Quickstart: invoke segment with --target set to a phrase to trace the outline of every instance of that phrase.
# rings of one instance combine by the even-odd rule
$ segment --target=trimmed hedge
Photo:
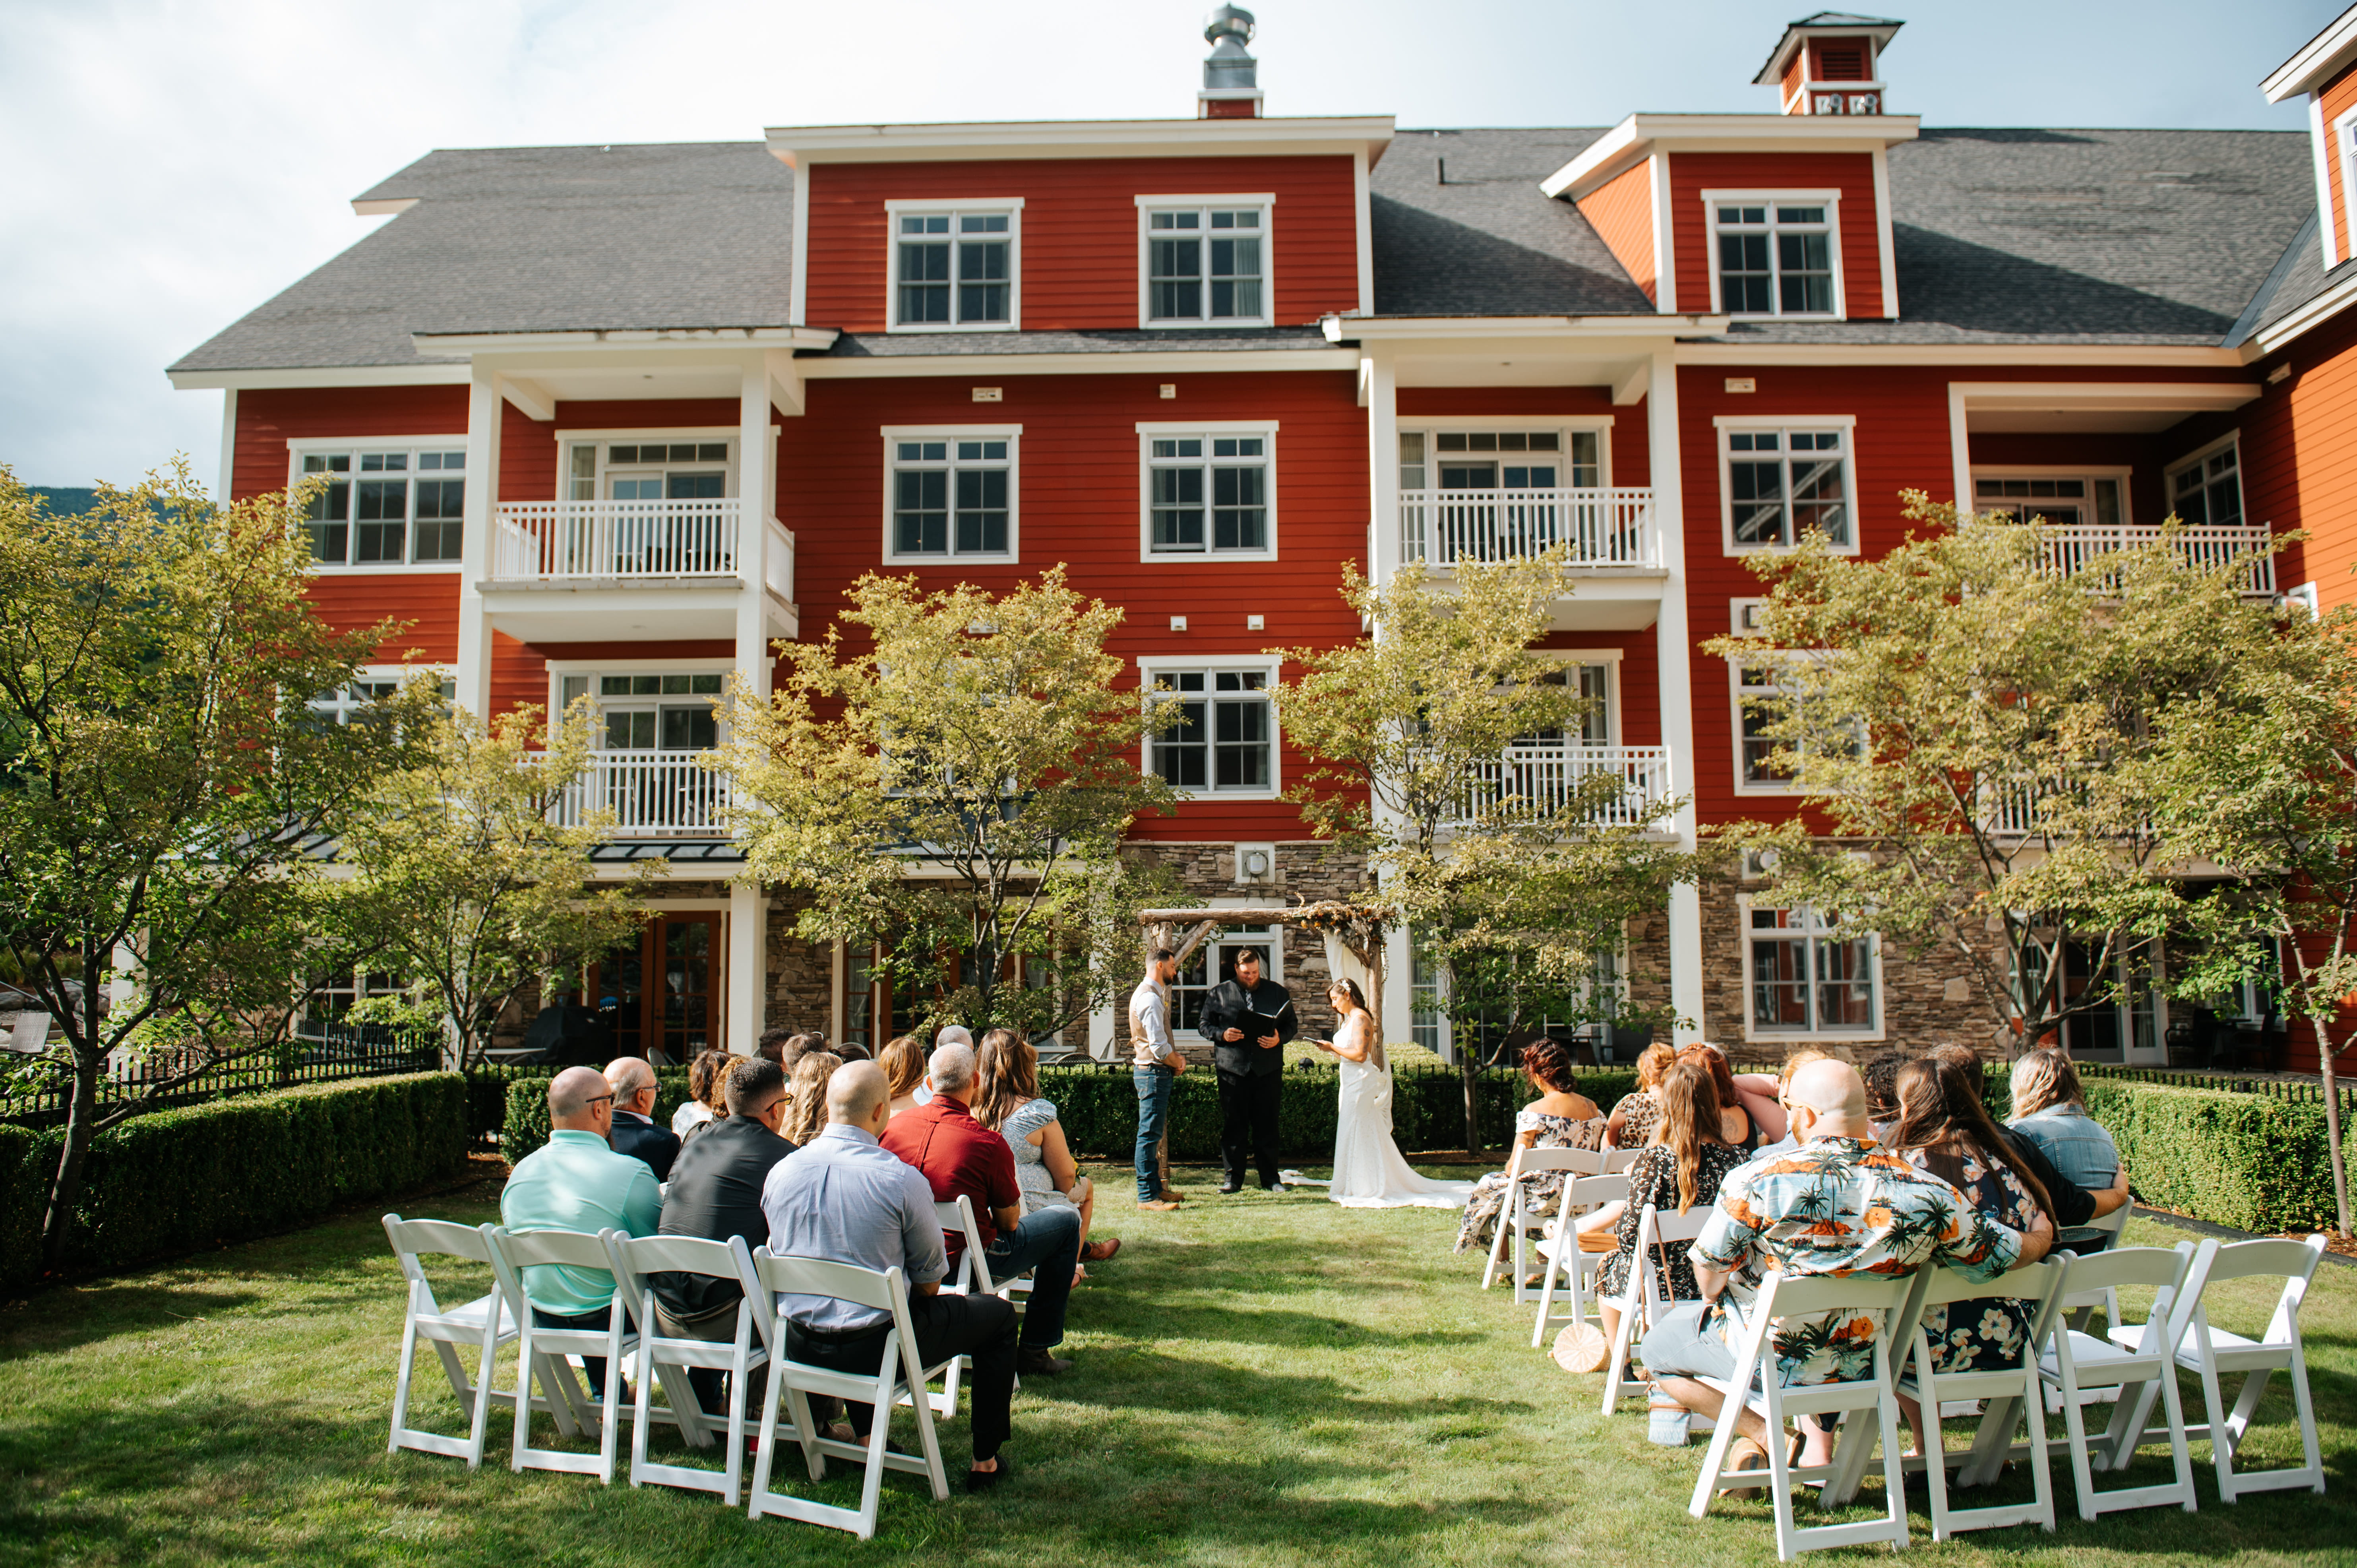
[[[2261,1235],[2331,1227],[2335,1210],[2323,1106],[2231,1091],[2097,1079],[2083,1083],[2089,1113],[2111,1132],[2140,1202]]]
[[[463,1170],[468,1141],[468,1087],[461,1074],[436,1072],[336,1082],[247,1096],[141,1115],[99,1134],[91,1147],[66,1262],[107,1270],[294,1228],[345,1204],[391,1195]],[[46,1188],[62,1146],[62,1129],[33,1133],[0,1129],[0,1235],[16,1243],[0,1253],[0,1281],[22,1282],[40,1267],[39,1224]]]

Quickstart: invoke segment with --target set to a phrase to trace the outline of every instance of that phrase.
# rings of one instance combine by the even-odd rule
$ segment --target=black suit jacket
[[[648,1165],[659,1183],[668,1180],[681,1148],[680,1140],[667,1129],[636,1114],[617,1110],[608,1141],[615,1152],[637,1157]]]
[[[759,1201],[770,1169],[798,1148],[752,1118],[733,1116],[707,1122],[680,1152],[663,1203],[657,1234],[721,1240],[742,1236],[749,1249],[766,1244],[770,1230]],[[678,1317],[698,1316],[739,1300],[742,1290],[725,1281],[673,1272],[650,1275],[651,1286],[665,1310]]]
[[[1280,1046],[1297,1036],[1298,1024],[1289,993],[1283,985],[1265,976],[1249,993],[1238,981],[1226,981],[1208,993],[1201,1011],[1200,1031],[1214,1043],[1214,1064],[1217,1069],[1250,1075],[1270,1075],[1282,1071],[1284,1056],[1281,1048],[1263,1048],[1256,1040],[1267,1032],[1267,1023],[1254,1016],[1255,1013],[1277,1017]],[[1240,1028],[1246,1037],[1232,1044],[1223,1038],[1226,1029]]]

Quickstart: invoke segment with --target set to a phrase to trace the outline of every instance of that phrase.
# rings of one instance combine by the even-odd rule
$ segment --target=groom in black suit
[[[1263,977],[1260,953],[1246,949],[1233,958],[1233,978],[1218,985],[1204,998],[1200,1031],[1214,1041],[1214,1068],[1223,1120],[1222,1146],[1225,1175],[1222,1193],[1233,1194],[1243,1190],[1248,1138],[1263,1191],[1279,1190],[1277,1151],[1283,1044],[1297,1033],[1297,1021],[1289,993],[1281,983]]]

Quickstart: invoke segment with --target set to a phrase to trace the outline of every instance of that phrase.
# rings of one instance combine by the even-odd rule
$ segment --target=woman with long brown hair
[[[780,1134],[800,1147],[815,1139],[827,1124],[825,1104],[827,1084],[835,1069],[843,1065],[840,1058],[824,1049],[810,1049],[800,1054],[791,1076],[789,1090],[791,1105],[785,1124],[780,1128]]]
[[[1744,1163],[1748,1154],[1721,1136],[1723,1110],[1714,1075],[1700,1064],[1682,1059],[1671,1064],[1655,1092],[1663,1112],[1652,1139],[1628,1169],[1629,1197],[1615,1217],[1608,1207],[1583,1220],[1577,1230],[1593,1231],[1617,1220],[1618,1250],[1600,1262],[1597,1283],[1598,1303],[1617,1302],[1629,1284],[1641,1218],[1648,1208],[1684,1214],[1695,1207],[1714,1204],[1723,1176]],[[1684,1245],[1674,1245],[1652,1261],[1668,1299],[1700,1300],[1700,1291]],[[1616,1331],[1620,1316],[1617,1305],[1601,1305],[1603,1335],[1609,1339]]]
[[[1593,1101],[1577,1090],[1572,1052],[1557,1039],[1544,1036],[1523,1047],[1520,1064],[1527,1082],[1538,1096],[1516,1112],[1515,1147],[1599,1149],[1606,1122]],[[1454,1251],[1489,1250],[1507,1196],[1505,1173],[1501,1170],[1480,1178],[1469,1201]],[[1559,1198],[1565,1173],[1548,1172],[1526,1178],[1525,1198],[1533,1212],[1542,1216],[1552,1214]]]
[[[918,1096],[927,1071],[926,1056],[921,1044],[912,1036],[903,1035],[888,1041],[877,1055],[877,1065],[887,1079],[891,1116],[896,1116],[924,1102]]]
[[[1724,1141],[1747,1150],[1756,1149],[1762,1141],[1760,1124],[1747,1109],[1723,1050],[1705,1041],[1685,1047],[1677,1053],[1677,1062],[1695,1066],[1711,1077],[1719,1107],[1718,1133]]]
[[[1081,1174],[1070,1151],[1055,1104],[1040,1095],[1036,1051],[1018,1032],[1003,1028],[986,1031],[978,1048],[973,1115],[985,1127],[1000,1133],[1013,1151],[1023,1213],[1053,1207],[1076,1208],[1081,1216],[1082,1264],[1111,1258],[1120,1246],[1119,1240],[1088,1240],[1093,1212],[1093,1184]]]

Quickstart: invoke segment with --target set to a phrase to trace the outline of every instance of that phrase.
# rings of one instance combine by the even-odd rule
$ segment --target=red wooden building
[[[1741,674],[1699,644],[1741,625],[1754,557],[1814,526],[1867,555],[1900,539],[1901,489],[2031,511],[2105,540],[2153,528],[2169,512],[2243,542],[2298,527],[2314,537],[2276,559],[2273,592],[2338,600],[2357,558],[2357,462],[2341,435],[2356,387],[2356,9],[2301,49],[2264,91],[2310,96],[2312,133],[1926,128],[1885,80],[1899,22],[1822,12],[1785,29],[1744,113],[1633,113],[1607,128],[1399,131],[1390,119],[1265,115],[1242,13],[1222,11],[1195,114],[1169,120],[772,128],[759,143],[434,151],[353,202],[397,218],[173,366],[177,385],[226,390],[223,475],[241,497],[327,472],[317,594],[338,615],[412,620],[382,674],[415,648],[476,711],[597,693],[608,727],[595,778],[683,781],[610,793],[643,804],[613,856],[668,854],[675,872],[641,947],[594,979],[674,1049],[705,1035],[745,1050],[767,1019],[878,1040],[896,1006],[858,952],[807,950],[770,891],[743,883],[694,773],[723,676],[771,679],[770,639],[817,634],[863,571],[1001,585],[1064,562],[1076,586],[1127,611],[1118,647],[1139,678],[1200,692],[1241,745],[1143,757],[1191,788],[1183,809],[1138,830],[1210,901],[1340,892],[1361,875],[1275,798],[1298,763],[1266,707],[1275,649],[1355,636],[1335,588],[1345,560],[1377,574],[1523,549],[1533,515],[1575,542],[1580,578],[1549,639],[1601,705],[1583,734],[1527,749],[1524,767],[1620,768],[1648,799],[1693,800],[1663,831],[1791,809],[1745,746]],[[1630,936],[1621,972],[1727,1042],[1988,1040],[1988,1014],[1959,976],[1811,933],[1735,882],[1682,892]],[[2168,1004],[2147,990],[2072,1036],[2099,1059],[2161,1061]],[[1402,937],[1385,1022],[1438,1041]]]

